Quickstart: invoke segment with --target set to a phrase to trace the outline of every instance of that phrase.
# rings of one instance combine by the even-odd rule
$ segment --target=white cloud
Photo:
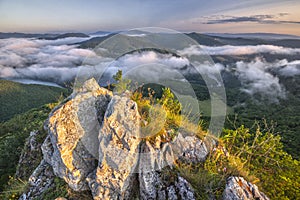
[[[242,46],[234,46],[230,45],[218,46],[210,46],[198,45],[194,45],[179,51],[180,54],[185,55],[206,55],[204,54],[213,55],[246,55],[263,53],[278,54],[300,54],[300,49],[298,48],[288,48],[279,46],[269,45],[258,45],[254,46],[250,45]]]
[[[279,70],[279,73],[284,76],[291,76],[300,75],[300,60],[294,60],[296,61],[288,62],[287,62],[285,66]]]
[[[246,62],[240,61],[236,63],[234,70],[235,75],[239,78],[243,86],[242,90],[246,92],[251,95],[258,93],[264,97],[271,100],[276,101],[280,98],[284,98],[286,96],[284,87],[280,83],[278,77],[270,73],[269,70],[273,65],[262,60],[257,58],[251,62]],[[274,66],[275,68],[278,66]]]
[[[0,78],[6,78],[35,79],[55,82],[61,84],[71,80],[75,77],[79,67],[85,58],[89,57],[97,59],[97,55],[93,51],[85,49],[80,49],[75,45],[68,45],[66,43],[83,40],[76,38],[71,38],[55,40],[22,39],[11,38],[9,39],[4,39],[0,40]]]

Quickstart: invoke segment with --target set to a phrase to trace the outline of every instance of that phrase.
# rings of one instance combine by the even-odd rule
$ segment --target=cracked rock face
[[[43,160],[30,179],[32,195],[39,188],[47,188],[54,175],[64,179],[69,186],[76,191],[90,190],[95,200],[109,199],[195,199],[194,191],[191,185],[172,168],[174,162],[178,159],[183,162],[196,164],[205,161],[208,154],[208,149],[204,143],[195,136],[181,132],[171,141],[163,143],[159,135],[155,139],[155,145],[140,137],[140,124],[140,117],[136,103],[130,99],[129,94],[114,95],[109,91],[99,86],[95,80],[91,79],[84,83],[82,87],[62,104],[53,110],[45,124],[48,135],[42,146]],[[258,191],[256,185],[247,185],[257,190],[248,194],[242,186],[238,187],[233,178],[227,184],[223,199],[238,198],[250,195],[264,197],[264,195]],[[49,179],[40,177],[47,177],[48,167],[53,169]],[[23,199],[30,199],[27,192]]]
[[[242,200],[240,199],[247,200],[269,200],[269,199],[266,195],[259,191],[257,186],[256,185],[246,181],[244,178],[240,177],[229,177],[226,184],[226,187],[223,194],[223,199],[226,200]]]
[[[161,168],[157,168],[162,162],[164,158],[168,161],[168,156],[163,156],[169,154],[165,147],[169,144],[163,146],[161,151],[156,151],[154,147],[150,143],[146,142],[141,148],[142,156],[140,157],[139,174],[138,176],[139,180],[140,194],[139,199],[147,200],[148,199],[170,199],[174,200],[179,199],[195,199],[194,192],[191,186],[185,179],[181,177],[177,174],[172,173],[172,168],[167,167],[163,169]],[[169,145],[169,151],[172,151]],[[173,158],[170,160],[171,162]]]
[[[95,80],[91,79],[85,83],[80,91],[64,104],[55,109],[50,115],[45,126],[48,131],[49,136],[46,140],[43,153],[46,161],[52,166],[55,174],[56,175],[64,179],[72,189],[76,191],[89,189],[85,179],[96,167],[96,158],[98,146],[97,139],[98,133],[100,128],[99,117],[102,114],[96,111],[96,104],[105,110],[111,97],[112,93],[104,88],[100,88]]]
[[[131,199],[135,189],[135,185],[132,184],[136,181],[136,175],[134,171],[138,164],[138,150],[140,142],[139,136],[140,120],[140,115],[139,115],[136,103],[125,96],[114,96],[108,106],[104,118],[102,126],[99,133],[99,164],[96,170],[95,180],[92,184],[94,199]]]

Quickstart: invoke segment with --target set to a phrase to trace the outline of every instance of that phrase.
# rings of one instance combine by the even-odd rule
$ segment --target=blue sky
[[[109,0],[111,1],[102,0],[0,0],[0,32],[63,32],[74,31],[91,32],[101,30],[122,30],[134,28],[154,26],[174,29],[179,31],[216,32],[228,33],[233,32],[237,33],[246,32],[267,32],[293,34],[300,35],[300,0],[235,0],[171,0]]]

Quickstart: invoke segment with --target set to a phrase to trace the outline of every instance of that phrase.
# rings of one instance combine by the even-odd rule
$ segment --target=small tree
[[[114,76],[113,74],[113,79],[117,82],[116,84],[112,84],[112,86],[116,89],[114,90],[118,93],[121,93],[127,90],[128,89],[131,82],[131,80],[127,79],[123,79],[123,77],[122,70],[118,70],[118,71]]]

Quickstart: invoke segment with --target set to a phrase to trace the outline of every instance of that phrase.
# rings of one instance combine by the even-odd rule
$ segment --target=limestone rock
[[[31,200],[41,196],[42,194],[50,188],[54,186],[54,180],[55,176],[53,172],[52,167],[44,160],[42,160],[40,164],[35,170],[29,179],[29,188],[27,192],[22,194],[19,199],[20,200]]]
[[[139,136],[140,120],[140,116],[138,112],[136,103],[130,99],[126,96],[114,96],[108,106],[104,118],[102,126],[99,133],[99,164],[96,171],[95,180],[90,182],[90,187],[94,196],[94,199],[130,199],[134,193],[136,184],[132,184],[136,181],[136,175],[134,171],[138,163],[138,150],[140,142]],[[92,178],[88,180],[94,180]]]
[[[229,177],[227,181],[226,187],[223,194],[223,200],[269,200],[269,199],[266,195],[259,191],[257,186],[256,185],[246,181],[244,178],[240,177]]]
[[[172,171],[172,161],[174,161],[172,150],[168,143],[164,144],[161,151],[156,151],[154,147],[148,142],[142,145],[141,150],[139,168],[139,179],[140,195],[140,199],[175,199],[195,199],[194,192],[191,186],[184,178],[180,177],[177,173]],[[167,164],[169,164],[169,168]]]
[[[111,98],[112,93],[104,88],[101,88],[94,79],[88,80],[90,81],[85,82],[80,91],[72,95],[67,102],[61,105],[52,111],[46,123],[45,127],[48,132],[49,136],[46,141],[43,149],[44,149],[45,160],[52,166],[55,174],[65,180],[73,190],[77,191],[89,189],[85,180],[87,175],[93,171],[96,167],[97,150],[98,148],[97,138],[100,127],[101,114],[104,115],[103,110],[105,110]],[[99,106],[100,101],[102,110],[97,110],[96,107]]]
[[[171,145],[173,152],[176,157],[182,161],[195,164],[200,162],[204,162],[209,152],[204,142],[193,135],[188,135],[184,133],[178,133],[177,137],[172,141],[170,145]]]

